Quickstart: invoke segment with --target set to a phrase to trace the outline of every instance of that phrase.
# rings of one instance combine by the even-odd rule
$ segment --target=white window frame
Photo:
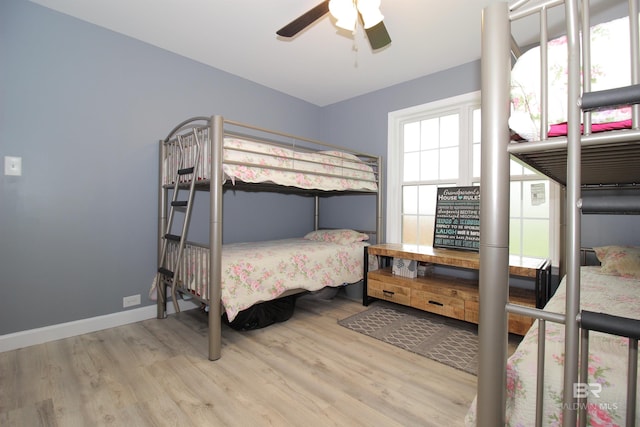
[[[388,113],[388,128],[386,208],[385,234],[387,243],[400,243],[402,239],[402,192],[397,190],[401,187],[403,180],[402,173],[403,169],[402,134],[402,126],[407,122],[418,120],[431,113],[441,112],[447,109],[458,108],[463,104],[480,104],[481,96],[480,90],[465,94],[399,110]],[[556,266],[559,259],[559,235],[560,186],[550,179],[550,202],[549,222],[550,242],[549,255]],[[467,162],[468,168],[462,168],[463,176],[459,177],[457,185],[472,185],[472,152],[461,151],[460,162]],[[472,132],[471,126],[466,123],[460,122],[468,131]]]

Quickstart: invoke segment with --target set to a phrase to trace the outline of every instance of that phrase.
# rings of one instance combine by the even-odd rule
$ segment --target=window
[[[480,92],[468,94],[395,112],[389,113],[389,130],[387,200],[387,241],[429,246],[433,243],[437,188],[445,186],[467,186],[480,184],[481,123]],[[517,162],[511,161],[510,253],[535,257],[550,257],[555,227],[551,227],[550,218],[554,216],[552,198],[557,196],[557,191],[549,180]]]
[[[550,238],[552,231],[550,227],[550,180],[541,178],[541,176],[534,171],[512,160],[511,165],[510,204],[510,222],[509,243],[510,253],[526,256],[544,258],[549,257],[551,242]]]

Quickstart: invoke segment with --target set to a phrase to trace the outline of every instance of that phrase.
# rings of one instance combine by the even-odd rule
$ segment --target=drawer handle
[[[444,306],[444,304],[433,300],[429,300],[428,303],[433,305],[442,306],[440,307]]]
[[[393,291],[383,290],[383,293],[385,297],[389,297],[389,298],[393,297],[393,296],[395,293]]]

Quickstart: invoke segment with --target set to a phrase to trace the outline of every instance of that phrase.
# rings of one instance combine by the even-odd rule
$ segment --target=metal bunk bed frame
[[[209,248],[210,252],[209,273],[208,359],[213,361],[220,358],[222,345],[221,340],[222,316],[221,289],[221,262],[223,226],[223,195],[225,187],[244,190],[256,190],[311,195],[315,198],[314,221],[315,230],[319,229],[319,197],[346,194],[371,194],[376,196],[376,231],[366,231],[376,235],[377,240],[383,239],[382,216],[382,158],[314,140],[225,119],[220,115],[210,117],[196,117],[188,119],[177,125],[164,140],[160,140],[159,161],[159,185],[158,210],[159,214],[158,225],[158,250],[159,266],[162,261],[161,241],[168,231],[167,215],[169,208],[168,190],[177,189],[177,185],[191,186],[191,182],[172,185],[163,184],[163,170],[166,153],[165,143],[171,140],[177,134],[187,129],[207,126],[209,131],[210,149],[210,179],[195,184],[196,189],[206,190],[210,192]],[[372,160],[378,186],[378,191],[361,190],[333,191],[298,189],[291,187],[284,188],[274,184],[259,184],[236,182],[234,186],[225,182],[223,168],[223,143],[226,135],[259,139],[269,143],[288,145],[280,141],[286,140],[298,142],[300,148],[311,146],[346,151],[354,155],[364,157]],[[157,319],[165,318],[167,314],[167,282],[163,280],[157,283],[159,294],[157,300]],[[184,228],[188,228],[188,216]],[[297,292],[285,292],[282,296]]]
[[[484,9],[482,25],[482,161],[481,184],[483,191],[481,207],[479,351],[479,369],[477,395],[477,426],[493,427],[505,424],[506,357],[507,351],[507,312],[539,318],[541,330],[538,351],[538,402],[541,402],[544,367],[540,362],[544,353],[544,321],[565,324],[565,358],[563,388],[563,425],[574,427],[579,418],[582,426],[587,418],[578,410],[577,399],[569,392],[582,376],[579,365],[586,371],[586,347],[579,347],[588,343],[588,330],[594,330],[629,337],[629,381],[627,387],[627,425],[633,425],[635,418],[637,367],[637,347],[640,330],[640,321],[620,318],[611,319],[599,313],[580,312],[580,275],[581,189],[583,185],[618,184],[640,184],[640,131],[639,127],[640,75],[638,37],[638,0],[628,0],[631,30],[632,86],[603,92],[589,92],[590,68],[589,37],[583,38],[581,55],[580,27],[589,29],[589,9],[588,0],[581,5],[578,0],[547,0],[527,7],[528,0],[517,0],[510,5],[505,2],[494,3]],[[508,304],[509,166],[510,155],[514,155],[564,185],[566,190],[565,213],[566,231],[564,254],[566,258],[567,297],[565,314],[557,314]],[[546,78],[541,78],[542,141],[510,144],[508,120],[509,116],[511,56],[513,49],[510,22],[533,13],[540,14],[541,70],[546,69],[547,9],[564,3],[568,48],[568,137],[547,140],[546,105]],[[589,110],[600,107],[633,104],[632,129],[591,134]],[[584,64],[584,95],[580,90],[581,57]],[[581,108],[584,112],[585,135],[581,137],[580,120]],[[536,407],[536,425],[541,425],[541,409]],[[602,152],[617,152],[610,158],[599,157]],[[640,213],[637,205],[632,213]],[[556,165],[549,170],[548,164]]]

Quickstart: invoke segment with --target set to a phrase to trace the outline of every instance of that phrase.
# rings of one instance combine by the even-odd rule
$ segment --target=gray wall
[[[157,143],[177,123],[190,116],[218,114],[278,130],[318,138],[320,134],[319,107],[137,41],[22,0],[3,0],[0,4],[0,161],[6,156],[22,156],[24,174],[20,177],[0,176],[0,283],[4,295],[0,300],[0,335],[121,311],[123,296],[142,294],[144,305],[152,302],[145,298],[156,269],[157,185]],[[225,221],[225,239],[229,241],[298,236],[312,228],[313,203],[309,198],[226,192],[225,211],[232,210],[237,221]],[[195,219],[202,218],[207,195],[198,195]]]

